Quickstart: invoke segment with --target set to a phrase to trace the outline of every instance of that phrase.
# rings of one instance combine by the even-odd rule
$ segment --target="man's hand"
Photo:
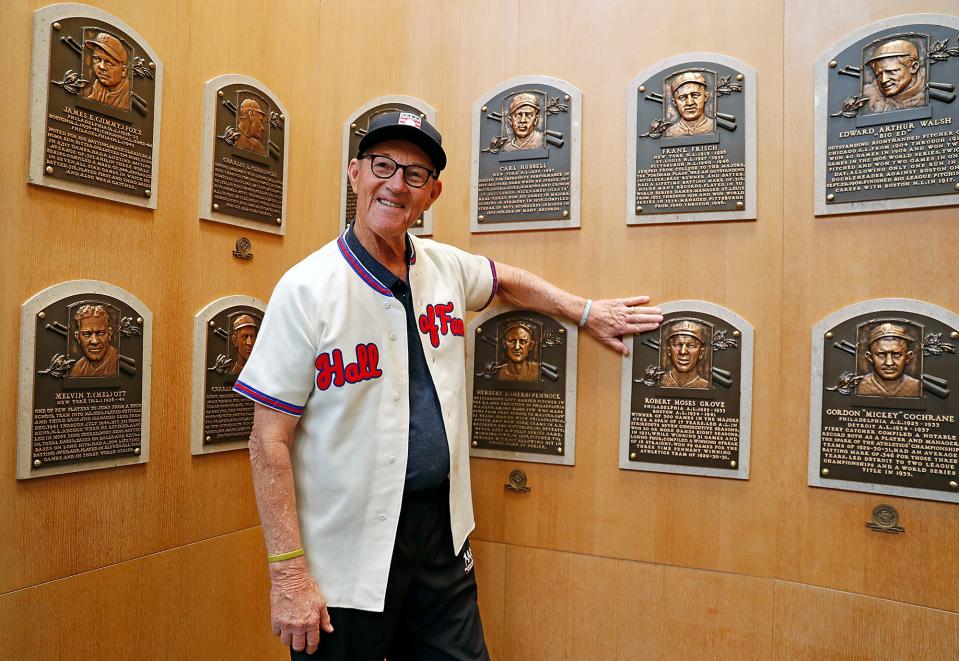
[[[593,302],[585,329],[602,343],[624,355],[629,355],[628,347],[621,341],[624,335],[646,332],[657,329],[663,319],[659,309],[654,307],[643,307],[650,300],[648,296],[636,296],[638,297],[598,300]]]
[[[288,562],[291,566],[271,566],[271,615],[273,634],[278,635],[284,645],[291,646],[296,651],[306,651],[312,654],[318,647],[320,640],[320,630],[328,634],[333,632],[326,602],[319,589],[300,558]]]

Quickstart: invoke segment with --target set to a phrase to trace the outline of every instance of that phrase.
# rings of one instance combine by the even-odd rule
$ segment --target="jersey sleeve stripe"
[[[485,309],[492,301],[496,295],[498,290],[498,279],[496,271],[495,262],[491,259],[487,258],[489,262],[492,274],[492,286],[491,293],[488,300],[486,302],[480,309],[481,310]]]
[[[279,411],[300,417],[304,411],[304,407],[291,404],[265,394],[238,380],[237,380],[233,387],[234,391],[254,401]]]
[[[342,236],[337,241],[337,245],[343,257],[351,267],[366,284],[379,293],[383,295],[392,297],[392,292],[386,287],[372,276],[360,263],[350,250]]]

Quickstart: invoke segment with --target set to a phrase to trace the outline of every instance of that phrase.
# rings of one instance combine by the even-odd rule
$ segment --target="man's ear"
[[[430,198],[424,210],[424,211],[428,210],[440,195],[442,191],[443,186],[441,180],[435,178],[433,187],[431,191]]]
[[[348,177],[352,191],[356,194],[356,180],[359,174],[359,162],[355,157],[348,163]]]

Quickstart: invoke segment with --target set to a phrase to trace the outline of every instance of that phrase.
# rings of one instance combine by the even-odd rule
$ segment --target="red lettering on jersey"
[[[427,305],[426,313],[419,317],[419,328],[422,333],[429,336],[431,345],[435,348],[439,347],[441,335],[451,334],[457,336],[464,336],[465,326],[463,319],[451,316],[455,305],[451,302]]]
[[[340,387],[347,383],[352,384],[381,377],[383,372],[378,368],[378,347],[373,343],[359,344],[355,347],[356,361],[344,365],[342,351],[338,349],[320,354],[315,361],[317,371],[316,382],[317,388],[325,391],[331,386]]]

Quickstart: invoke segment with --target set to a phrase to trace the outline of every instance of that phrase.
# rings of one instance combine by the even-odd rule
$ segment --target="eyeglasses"
[[[404,182],[411,187],[418,188],[424,187],[431,177],[437,176],[434,172],[423,166],[412,164],[406,165],[400,164],[388,156],[373,154],[368,154],[361,157],[361,159],[370,159],[371,172],[377,177],[383,179],[390,179],[398,169],[402,169]]]

